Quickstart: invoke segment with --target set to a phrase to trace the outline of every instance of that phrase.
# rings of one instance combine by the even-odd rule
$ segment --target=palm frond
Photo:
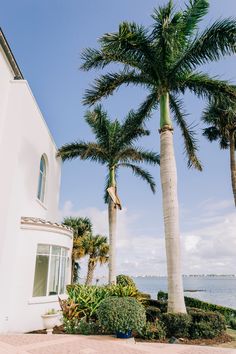
[[[58,151],[58,156],[62,157],[62,161],[69,160],[71,160],[75,158],[79,158],[83,160],[89,160],[98,162],[104,165],[107,161],[107,157],[106,153],[102,147],[99,144],[95,143],[85,142],[81,141],[79,142],[75,142],[68,144],[63,145]]]
[[[159,100],[158,93],[154,91],[152,91],[146,98],[144,102],[140,105],[136,113],[136,115],[138,118],[138,119],[142,120],[145,118],[149,118],[151,114],[152,110],[157,109]]]
[[[184,139],[185,149],[186,154],[188,158],[188,167],[194,166],[194,167],[200,171],[202,170],[202,167],[200,162],[197,157],[196,153],[198,149],[197,144],[196,138],[195,137],[195,133],[192,129],[187,123],[185,119],[187,115],[186,114],[183,110],[183,102],[179,99],[176,97],[172,95],[170,95],[170,107],[173,113],[174,118],[177,124],[180,128]]]
[[[117,162],[129,162],[127,161],[144,162],[150,164],[157,165],[155,164],[160,164],[160,156],[154,152],[135,147],[136,148],[129,147],[120,151],[118,155],[117,156]]]
[[[156,185],[154,180],[150,173],[146,170],[136,165],[129,163],[121,163],[117,166],[120,167],[125,167],[131,169],[135,176],[139,177],[145,181],[147,182],[151,189],[154,194],[156,190]]]
[[[101,105],[97,105],[92,111],[87,111],[85,114],[85,120],[89,125],[96,137],[98,143],[99,143],[106,149],[108,145],[109,139],[109,132],[111,124],[111,122],[108,118],[107,112],[103,109],[102,109]]]
[[[174,87],[174,91],[184,93],[188,89],[198,97],[201,98],[214,99],[216,98],[221,99],[226,98],[235,100],[236,96],[236,86],[230,85],[228,81],[224,80],[220,80],[216,77],[213,78],[206,74],[201,72],[194,72],[192,73],[187,73],[180,76],[178,82],[176,83],[176,87]]]
[[[186,37],[190,37],[197,29],[200,21],[207,13],[209,8],[209,1],[207,0],[190,0],[188,5],[187,3],[186,8],[187,9],[183,12],[182,21],[182,30],[184,34]]]
[[[84,104],[92,105],[102,98],[102,97],[106,97],[110,95],[122,85],[125,84],[128,86],[129,84],[140,85],[146,87],[150,85],[150,79],[146,76],[142,74],[138,74],[135,70],[128,70],[124,69],[124,70],[117,73],[110,73],[103,75],[99,78],[97,78],[91,88],[86,90],[83,101]]]
[[[210,142],[218,140],[220,137],[220,131],[214,126],[210,126],[212,127],[204,128],[203,131],[203,136],[205,136]]]
[[[198,66],[202,65],[206,63],[220,60],[224,56],[236,53],[236,20],[232,19],[223,19],[215,22],[190,44],[188,48],[174,65],[172,71],[171,75],[188,70],[194,70]]]
[[[119,31],[115,33],[108,33],[103,36],[99,41],[101,44],[102,51],[106,56],[111,57],[115,57],[114,61],[119,63],[137,68],[143,72],[151,73],[151,76],[156,78],[156,79],[160,78],[160,74],[158,64],[158,59],[151,43],[150,37],[147,30],[142,26],[135,24],[137,23],[122,22],[119,26]]]

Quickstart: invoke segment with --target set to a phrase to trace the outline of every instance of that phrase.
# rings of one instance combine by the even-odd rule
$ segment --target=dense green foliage
[[[138,297],[137,292],[132,289],[134,288],[127,286],[116,285],[102,286],[88,286],[78,284],[67,286],[68,299],[60,301],[61,306],[63,311],[63,315],[67,320],[80,319],[84,318],[88,321],[97,319],[97,310],[100,304],[105,298],[113,296],[118,297]]]
[[[88,335],[97,334],[102,332],[101,329],[97,323],[93,321],[88,321],[88,323],[85,319],[81,319],[75,318],[68,320],[70,319],[63,318],[63,326],[66,333],[71,334],[77,334]]]
[[[115,333],[119,332],[124,333],[128,333],[130,330],[141,331],[144,326],[145,326],[146,320],[145,310],[142,304],[139,303],[136,299],[127,297],[109,297],[102,301],[98,309],[97,313],[99,322],[106,330],[111,331]]]
[[[157,321],[151,322],[147,322],[146,324],[140,332],[138,332],[138,337],[145,339],[152,340],[157,339],[161,340],[166,338],[166,332],[164,326],[161,321],[155,320]]]
[[[133,287],[133,289],[137,290],[137,289],[136,285],[134,281],[131,277],[126,275],[121,274],[116,277],[116,281],[118,285],[127,286]]]
[[[161,311],[158,307],[152,306],[147,306],[146,309],[146,315],[147,321],[151,322],[155,322],[159,317],[160,319]]]
[[[224,316],[219,313],[215,312],[199,310],[192,309],[188,311],[188,312],[192,319],[191,321],[191,325],[189,329],[189,335],[192,339],[203,338],[213,338],[221,334],[225,331],[226,327],[226,324]]]
[[[236,319],[231,319],[229,322],[230,327],[235,330],[236,330]]]
[[[183,314],[179,313],[180,314],[172,313],[163,313],[161,317],[161,321],[163,322],[166,329],[167,337],[170,337],[169,338],[173,336],[178,338],[183,337],[188,337],[189,335],[189,330],[191,323],[191,318],[192,317],[187,314]]]
[[[236,310],[234,309],[218,305],[213,304],[194,298],[189,297],[185,297],[185,302],[186,306],[192,308],[190,307],[201,309],[205,311],[211,311],[216,312],[214,311],[221,313],[225,318],[228,324],[231,318],[232,319],[236,318]],[[159,291],[157,295],[158,301],[164,303],[166,302],[168,298],[168,294],[162,291]]]

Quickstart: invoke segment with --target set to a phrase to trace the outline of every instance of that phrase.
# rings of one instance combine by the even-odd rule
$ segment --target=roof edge
[[[0,26],[0,45],[1,45],[6,56],[13,71],[15,76],[14,78],[15,80],[19,80],[24,79],[23,75],[12,52],[10,47],[4,34]]]

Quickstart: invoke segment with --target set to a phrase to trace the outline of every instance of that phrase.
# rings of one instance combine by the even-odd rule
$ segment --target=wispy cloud
[[[196,207],[198,209],[197,218],[195,215],[196,210],[191,211],[184,211],[184,220],[182,220],[182,229],[186,231],[181,233],[182,256],[183,270],[184,274],[197,274],[216,273],[227,274],[236,273],[236,259],[235,255],[236,245],[236,213],[232,207],[232,203],[228,201],[215,201],[209,200]],[[141,215],[131,215],[128,210],[124,208],[118,215],[117,250],[117,260],[118,272],[133,275],[162,275],[166,274],[166,261],[164,236],[162,230],[157,230],[156,233],[149,234],[144,228],[140,229],[137,225],[142,225]],[[87,216],[91,218],[94,226],[94,232],[108,235],[107,209],[101,210],[93,207],[84,209],[74,210],[72,202],[68,201],[65,204],[61,212],[63,216]],[[96,277],[107,275],[107,267],[99,268],[98,266]],[[86,270],[86,259],[82,263],[82,275],[84,275]]]

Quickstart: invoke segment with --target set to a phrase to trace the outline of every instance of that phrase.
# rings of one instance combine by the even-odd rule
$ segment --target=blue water
[[[236,277],[217,276],[217,277],[183,277],[184,287],[185,290],[199,290],[195,292],[191,292],[185,291],[185,295],[190,297],[194,297],[199,299],[205,301],[216,304],[229,307],[236,309]],[[140,291],[145,292],[151,294],[152,298],[156,299],[158,290],[167,291],[167,277],[133,277],[135,282]]]

